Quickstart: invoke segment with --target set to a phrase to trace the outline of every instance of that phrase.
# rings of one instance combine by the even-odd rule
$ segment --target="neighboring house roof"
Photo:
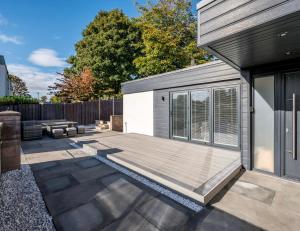
[[[6,67],[4,56],[0,55],[0,65],[5,65]]]
[[[5,96],[10,94],[10,84],[8,78],[8,72],[4,57],[5,56],[0,55],[0,96]]]
[[[208,63],[200,65],[190,67],[178,70],[152,76],[136,80],[129,81],[122,84],[122,92],[125,94],[141,92],[163,89],[169,88],[173,88],[183,86],[194,85],[213,82],[223,81],[235,79],[240,79],[240,73],[235,69],[231,67],[227,64],[221,61],[213,61]]]

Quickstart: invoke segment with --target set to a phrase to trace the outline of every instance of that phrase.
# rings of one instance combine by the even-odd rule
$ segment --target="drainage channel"
[[[96,155],[89,153],[90,155],[98,160],[111,167],[139,182],[152,189],[169,198],[186,207],[196,212],[196,213],[200,212],[203,208],[202,206],[189,199],[182,196],[150,180],[131,171],[107,159],[107,158]],[[82,147],[75,143],[70,143],[71,146],[78,149],[82,149],[85,153],[86,152]]]

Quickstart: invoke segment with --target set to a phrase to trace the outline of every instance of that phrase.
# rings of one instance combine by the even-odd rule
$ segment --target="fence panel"
[[[75,121],[81,124],[87,125],[90,124],[94,124],[96,120],[101,120],[110,121],[110,115],[123,115],[123,103],[122,98],[118,100],[102,100],[92,101],[79,103],[43,104],[31,104],[9,105],[0,105],[0,111],[11,110],[21,112],[21,121],[32,120],[46,120],[65,119],[71,121]]]

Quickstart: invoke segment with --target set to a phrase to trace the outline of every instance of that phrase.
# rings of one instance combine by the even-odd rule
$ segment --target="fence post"
[[[99,97],[98,101],[98,105],[99,117],[99,123],[101,119],[101,100]]]
[[[113,96],[113,116],[115,113],[114,114],[115,109],[115,101]]]

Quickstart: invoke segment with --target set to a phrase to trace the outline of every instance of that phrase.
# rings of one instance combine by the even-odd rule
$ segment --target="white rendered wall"
[[[148,135],[153,136],[153,91],[149,91],[147,92],[136,93],[130,94],[125,94],[123,97],[123,129],[124,133],[136,133]]]

